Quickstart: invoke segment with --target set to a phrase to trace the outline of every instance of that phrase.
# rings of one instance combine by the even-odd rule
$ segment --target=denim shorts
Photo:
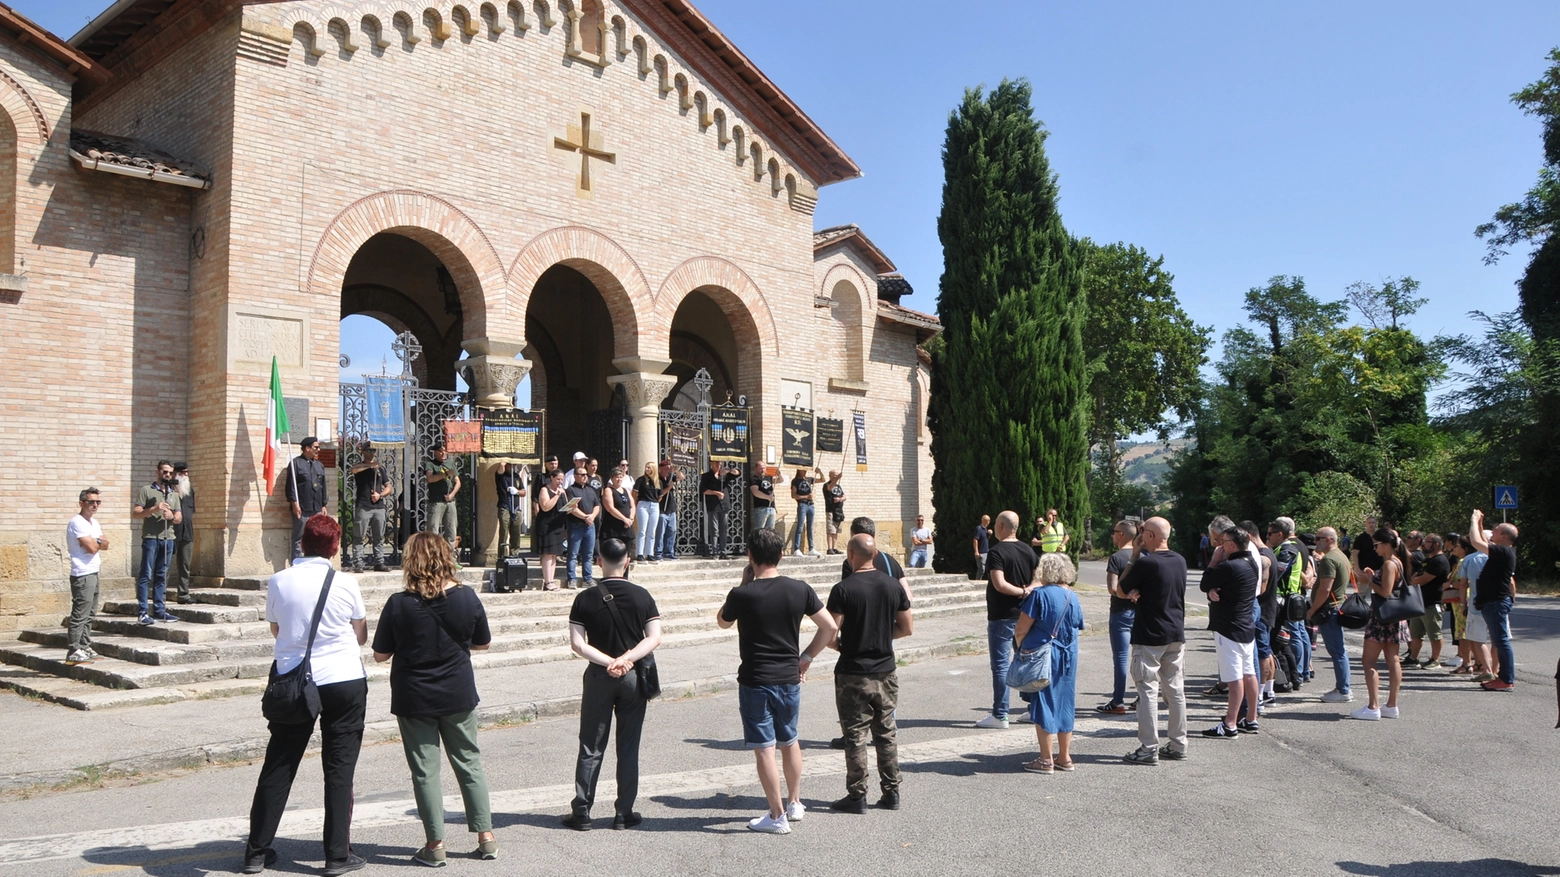
[[[798,740],[797,725],[800,702],[800,684],[788,684],[748,686],[739,684],[739,708],[742,720],[745,747],[749,749],[790,745]]]

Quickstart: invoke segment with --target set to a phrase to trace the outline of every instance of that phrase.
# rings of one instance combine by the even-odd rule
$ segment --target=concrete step
[[[89,664],[66,665],[64,651],[60,648],[17,641],[0,646],[0,661],[33,670],[113,688],[141,688],[170,687],[222,679],[266,677],[271,663],[271,656],[228,661],[213,660],[180,664],[152,665],[106,657]]]
[[[178,618],[180,623],[207,624],[224,624],[253,622],[262,619],[263,597],[260,604],[243,606],[226,606],[207,604],[174,604],[166,606],[168,613]],[[102,604],[100,615],[115,615],[136,618],[139,614],[138,603],[110,601]]]
[[[240,639],[218,640],[197,644],[183,644],[145,638],[119,635],[93,636],[93,648],[102,656],[146,665],[165,665],[199,663],[207,661],[236,660],[271,656],[274,643],[271,639]],[[30,630],[21,632],[19,641],[55,648],[64,653],[68,645],[68,635],[64,632]]]
[[[269,624],[263,621],[220,624],[160,623],[147,626],[139,624],[136,619],[124,616],[100,615],[93,623],[93,630],[100,633],[161,640],[188,644],[240,639],[271,639]]]

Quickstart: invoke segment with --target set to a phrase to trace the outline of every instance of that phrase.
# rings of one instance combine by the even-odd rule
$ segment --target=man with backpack
[[[1278,620],[1273,629],[1275,640],[1286,633],[1290,649],[1285,652],[1293,655],[1293,664],[1284,666],[1291,689],[1297,692],[1310,677],[1311,647],[1306,621],[1310,608],[1308,593],[1317,578],[1309,551],[1295,535],[1296,525],[1291,517],[1278,517],[1268,526],[1267,543],[1273,549],[1276,561],[1270,576],[1270,585],[1278,604]],[[1280,652],[1275,641],[1275,654]]]

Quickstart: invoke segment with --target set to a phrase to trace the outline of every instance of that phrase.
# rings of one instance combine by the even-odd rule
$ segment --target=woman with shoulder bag
[[[367,639],[366,610],[355,577],[335,571],[330,560],[340,548],[340,523],[324,514],[315,514],[304,524],[301,540],[302,559],[268,579],[265,615],[275,639],[272,679],[301,669],[307,674],[305,686],[318,691],[312,705],[318,711],[325,790],[324,845],[327,877],[361,869],[366,861],[352,853],[349,839],[355,769],[362,743],[368,687],[360,650]],[[313,733],[315,718],[306,708],[302,721],[269,721],[270,738],[252,802],[243,873],[259,874],[278,859],[272,846],[299,765]]]
[[[393,661],[391,669],[391,712],[396,716],[412,778],[417,809],[425,830],[426,844],[413,855],[414,862],[434,867],[445,865],[444,816],[440,760],[441,740],[461,791],[468,830],[478,834],[477,858],[496,859],[489,793],[478,742],[477,693],[469,651],[488,648],[492,639],[482,602],[472,590],[457,582],[454,556],[447,542],[433,533],[420,532],[407,541],[403,565],[405,590],[388,598],[375,631],[373,649],[375,662]]]
[[[1078,645],[1077,633],[1084,626],[1081,602],[1070,586],[1076,579],[1076,571],[1068,556],[1057,553],[1046,553],[1041,558],[1034,577],[1040,586],[1032,589],[1022,602],[1015,630],[1015,638],[1021,652],[1034,650],[1050,642],[1050,684],[1035,693],[1021,692],[1019,696],[1029,704],[1030,717],[1035,726],[1040,756],[1023,765],[1024,771],[1051,774],[1054,770],[1071,771],[1075,768],[1070,751],[1075,722]],[[1056,738],[1057,750],[1053,760],[1052,737]]]
[[[1386,528],[1379,528],[1372,536],[1376,550],[1383,559],[1382,567],[1369,585],[1372,596],[1372,612],[1364,630],[1363,662],[1368,704],[1351,713],[1352,718],[1371,721],[1399,717],[1398,699],[1402,681],[1400,646],[1408,644],[1409,638],[1406,620],[1382,622],[1379,612],[1382,601],[1391,597],[1411,567],[1411,559],[1406,546],[1396,532]],[[1380,706],[1378,686],[1379,682],[1378,659],[1385,656],[1389,677],[1389,691],[1386,706]]]

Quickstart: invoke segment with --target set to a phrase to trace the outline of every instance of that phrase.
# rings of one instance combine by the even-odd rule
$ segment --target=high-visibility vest
[[[1041,530],[1041,548],[1044,553],[1053,553],[1059,551],[1066,534],[1065,526],[1060,521],[1044,525]]]

